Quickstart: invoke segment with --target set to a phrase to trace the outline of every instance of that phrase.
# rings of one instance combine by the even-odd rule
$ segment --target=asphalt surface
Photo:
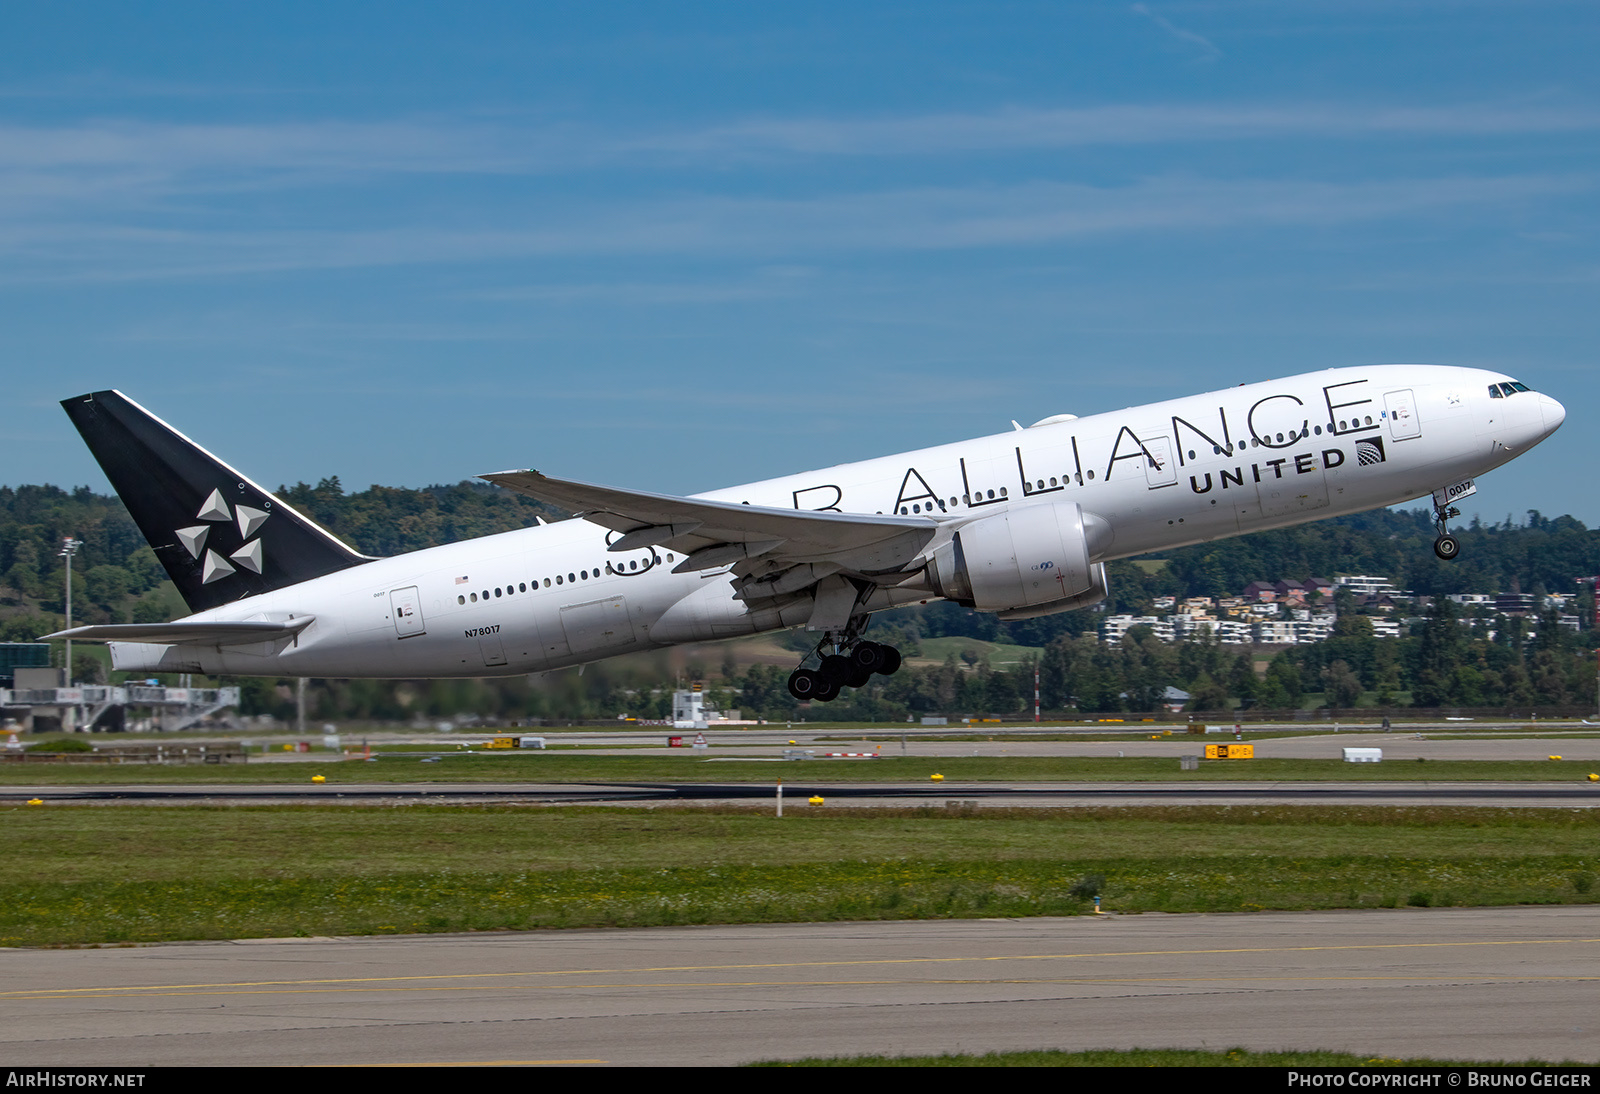
[[[1201,753],[1205,743],[1232,743],[1232,734],[1152,736],[1140,728],[1113,740],[952,741],[927,739],[936,730],[909,726],[904,743],[812,735],[771,727],[712,730],[701,758],[728,774],[723,783],[537,783],[541,751],[502,753],[526,764],[530,780],[502,783],[450,782],[452,772],[476,759],[447,748],[435,783],[346,783],[312,786],[297,765],[341,762],[327,754],[272,753],[263,758],[283,764],[284,780],[277,785],[169,784],[7,786],[0,789],[0,803],[23,801],[150,804],[434,802],[607,803],[774,803],[777,781],[784,782],[786,801],[797,806],[816,795],[835,806],[885,806],[970,801],[992,806],[1156,805],[1179,804],[1469,805],[1589,808],[1600,804],[1600,783],[1572,780],[1563,782],[1345,781],[1064,782],[867,784],[831,781],[838,764],[872,764],[872,759],[826,759],[827,752],[938,757],[971,756],[1112,756],[1176,758]],[[1439,738],[1456,727],[1440,725],[1435,733],[1356,731],[1297,737],[1250,736],[1249,742],[1259,758],[1340,758],[1345,747],[1380,747],[1386,762],[1436,760],[1589,760],[1600,770],[1600,737]],[[600,747],[600,742],[615,744],[615,735],[579,733],[570,738],[595,746],[582,752],[640,757],[659,751],[687,760],[681,749]],[[817,758],[788,762],[779,759],[792,742]],[[418,763],[422,754],[387,754],[380,765]],[[640,744],[664,742],[662,732],[626,736]],[[1060,736],[1061,728],[1045,727],[1038,736]]]
[[[1591,906],[1417,910],[781,925],[189,944],[94,950],[12,950],[0,960],[0,1050],[10,1066],[427,1064],[730,1065],[757,1059],[864,1053],[906,1054],[1034,1048],[1165,1047],[1325,1048],[1392,1057],[1423,1055],[1462,1060],[1600,1060],[1600,912]]]
[[[973,802],[986,807],[1048,807],[1154,805],[1445,805],[1503,807],[1590,808],[1600,806],[1600,785],[1584,782],[1544,783],[1437,782],[1329,783],[1318,782],[1092,783],[943,783],[889,784],[834,783],[784,778],[784,808],[813,808],[806,803],[818,796],[823,807],[901,807]],[[778,805],[774,783],[535,784],[520,783],[343,784],[312,786],[299,782],[263,785],[136,784],[11,787],[0,790],[0,803],[22,803],[36,798],[44,803],[181,805],[366,804],[401,802],[642,805],[680,803]]]

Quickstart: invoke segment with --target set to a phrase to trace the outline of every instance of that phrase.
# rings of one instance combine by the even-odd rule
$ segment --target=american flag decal
[[[469,580],[469,576],[460,576],[455,579],[455,584],[459,585],[467,583]]]

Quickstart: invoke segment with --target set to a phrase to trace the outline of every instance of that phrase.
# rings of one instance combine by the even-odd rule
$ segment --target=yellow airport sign
[[[1246,759],[1253,758],[1253,745],[1247,744],[1217,744],[1205,746],[1205,759]]]

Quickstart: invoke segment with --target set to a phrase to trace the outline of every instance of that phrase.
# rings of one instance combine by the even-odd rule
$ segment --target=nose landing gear
[[[1434,491],[1432,497],[1437,536],[1434,545],[1435,554],[1442,560],[1449,561],[1455,559],[1461,550],[1457,538],[1448,534],[1446,524],[1449,519],[1460,516],[1460,511],[1450,503],[1475,494],[1477,489],[1474,479],[1466,479]]]
[[[795,699],[827,702],[836,698],[841,687],[859,688],[866,685],[874,674],[891,675],[901,667],[902,657],[897,648],[860,639],[860,632],[866,620],[863,616],[862,626],[857,626],[854,619],[844,633],[827,632],[811,655],[820,658],[819,669],[797,668],[788,680],[788,691]],[[833,652],[825,655],[823,649],[831,646]]]
[[[1434,511],[1437,536],[1433,548],[1437,557],[1445,561],[1452,561],[1458,556],[1460,549],[1459,541],[1446,531],[1446,520],[1459,516],[1460,512],[1457,508],[1436,502]]]

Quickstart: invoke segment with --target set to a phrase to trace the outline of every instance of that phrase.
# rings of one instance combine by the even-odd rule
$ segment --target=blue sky
[[[1218,2],[1205,3],[627,4],[79,4],[15,6],[0,44],[0,342],[8,412],[0,420],[0,482],[106,485],[56,401],[102,387],[118,387],[267,486],[338,475],[347,487],[444,483],[508,467],[681,494],[1000,430],[1056,412],[1083,414],[1324,367],[1409,360],[1501,368],[1568,405],[1563,431],[1483,483],[1468,508],[1493,521],[1534,508],[1600,525],[1594,444],[1600,167],[1600,6],[1589,3]]]

